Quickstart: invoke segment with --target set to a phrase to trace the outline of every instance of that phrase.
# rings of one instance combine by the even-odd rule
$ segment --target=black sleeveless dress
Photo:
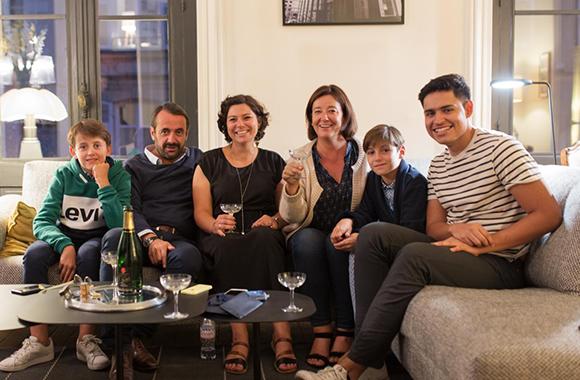
[[[275,199],[275,189],[280,181],[285,163],[281,156],[271,151],[259,149],[257,157],[251,165],[237,169],[228,162],[221,147],[205,153],[198,163],[210,184],[212,200],[213,216],[221,215],[220,203],[243,203],[243,210],[235,214],[237,234],[226,234],[225,238],[212,234],[202,233],[199,247],[205,257],[205,262],[215,291],[221,292],[233,288],[261,289],[265,290],[280,289],[276,274],[285,270],[286,256],[285,241],[281,231],[263,227],[251,228],[252,224],[264,214],[273,216],[278,209]],[[246,234],[241,235],[242,228]]]

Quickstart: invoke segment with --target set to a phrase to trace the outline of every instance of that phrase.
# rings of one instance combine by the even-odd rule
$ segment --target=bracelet
[[[281,228],[280,218],[277,216],[272,216],[272,219],[276,222],[277,226],[277,228]]]

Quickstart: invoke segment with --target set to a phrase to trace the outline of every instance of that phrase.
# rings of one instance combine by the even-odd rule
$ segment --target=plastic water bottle
[[[204,318],[202,323],[200,326],[200,339],[201,347],[200,356],[202,360],[212,360],[216,359],[216,350],[215,346],[216,330],[216,326],[214,321],[210,319]]]

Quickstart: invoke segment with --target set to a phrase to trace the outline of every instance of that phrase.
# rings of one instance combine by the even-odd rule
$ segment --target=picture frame
[[[540,55],[539,59],[538,68],[538,77],[539,81],[543,81],[551,83],[551,52],[547,51],[549,52],[544,52]],[[544,99],[548,97],[548,90],[547,86],[539,86],[538,94],[539,98]]]
[[[354,25],[377,24],[404,24],[404,0],[282,0],[282,9],[283,25],[287,26],[302,25]]]

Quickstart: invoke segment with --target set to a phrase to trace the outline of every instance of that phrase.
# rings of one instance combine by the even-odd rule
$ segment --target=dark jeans
[[[168,233],[162,233],[163,239],[168,241],[176,248],[168,252],[167,259],[167,265],[165,273],[186,273],[191,275],[193,282],[198,276],[202,267],[202,260],[201,253],[194,244],[185,239],[179,239]],[[156,329],[156,325],[146,324],[140,324],[122,328],[122,338],[124,346],[129,343],[131,337],[135,337],[142,338],[152,336]],[[115,228],[108,231],[104,236],[102,242],[102,251],[113,249],[117,249],[120,238],[122,232],[122,228]],[[100,270],[101,281],[113,281],[113,272],[111,266],[101,261]],[[147,248],[141,246],[143,263],[144,266],[154,266],[149,259]],[[106,345],[110,344],[109,340],[113,335],[113,331],[109,326],[102,329]]]
[[[41,240],[37,240],[31,245],[27,249],[23,258],[24,274],[24,283],[31,284],[41,283],[48,284],[48,271],[49,267],[59,262],[60,258],[60,254],[54,251],[49,244]],[[100,238],[92,238],[82,242],[74,242],[76,253],[76,273],[83,277],[88,276],[95,281],[99,281],[99,271],[101,240]]]
[[[311,318],[312,327],[322,326],[331,323],[331,297],[333,297],[336,319],[336,327],[343,329],[352,329],[354,325],[354,318],[350,294],[348,268],[348,252],[337,251],[331,243],[328,235],[318,229],[306,228],[295,233],[290,239],[288,243],[293,256],[295,270],[306,273],[306,280],[304,284],[298,291],[312,298],[316,306],[316,311]]]
[[[193,243],[187,240],[183,239],[164,237],[167,240],[176,248],[168,252],[167,259],[167,265],[165,273],[186,273],[191,275],[193,280],[197,279],[202,267],[202,260],[201,253]],[[108,231],[103,238],[103,245],[102,252],[111,249],[116,250],[122,232],[122,228],[115,228]],[[112,281],[113,275],[111,266],[101,261],[100,271],[101,281]],[[143,266],[154,266],[149,259],[147,248],[141,246],[143,257]]]
[[[431,245],[429,237],[425,235],[401,226],[380,222],[376,222],[368,225],[361,229],[355,250],[356,328],[355,340],[348,355],[350,359],[362,365],[379,368],[384,364],[384,357],[392,341],[398,333],[408,305],[414,296],[427,285],[440,285],[469,288],[490,289],[519,288],[524,286],[523,266],[521,260],[511,262],[498,256],[487,254],[475,256],[465,252],[452,253],[448,248]]]

